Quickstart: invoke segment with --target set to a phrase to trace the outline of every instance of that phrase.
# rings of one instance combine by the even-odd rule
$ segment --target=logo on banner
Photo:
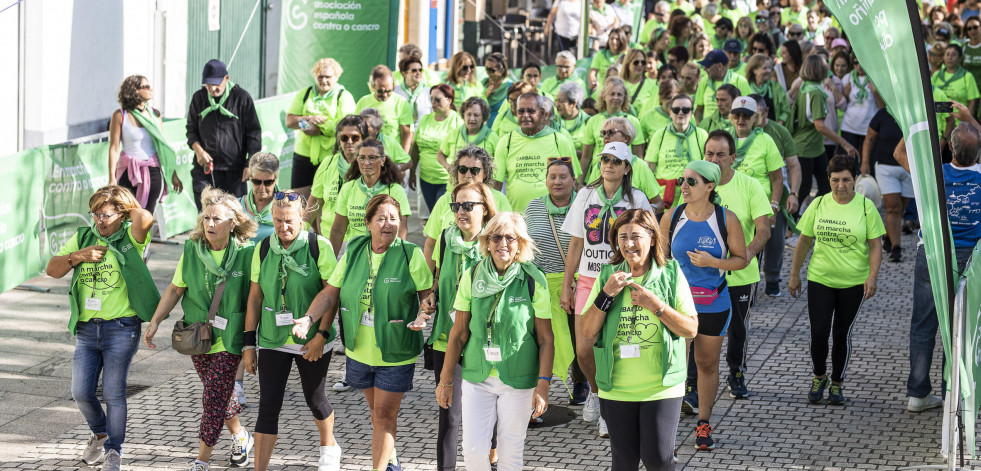
[[[307,25],[308,15],[300,10],[301,7],[298,5],[294,6],[293,4],[294,0],[287,0],[284,9],[287,13],[286,20],[290,27],[295,30],[301,30]],[[307,4],[307,0],[299,0],[305,5]]]

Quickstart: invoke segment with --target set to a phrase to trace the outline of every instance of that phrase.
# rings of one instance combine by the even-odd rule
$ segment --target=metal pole
[[[590,0],[581,0],[582,7],[580,16],[581,22],[580,34],[578,35],[577,42],[577,60],[586,57],[585,50],[585,46],[587,43],[589,27],[589,17],[588,19],[589,4]]]
[[[951,368],[950,391],[947,395],[948,407],[948,470],[953,471],[957,469],[957,443],[959,439],[958,430],[958,419],[960,415],[960,369],[963,346],[963,333],[965,317],[966,299],[965,291],[967,280],[962,278],[957,285],[952,322],[951,356],[950,361]]]

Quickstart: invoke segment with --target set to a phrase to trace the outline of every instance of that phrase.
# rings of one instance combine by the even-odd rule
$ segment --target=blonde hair
[[[338,80],[343,72],[341,65],[335,60],[331,58],[324,58],[317,61],[314,65],[311,72],[315,79],[321,72],[324,68],[330,68],[336,75]]]
[[[302,218],[304,213],[305,199],[303,195],[292,189],[281,190],[284,194],[297,193],[298,197],[296,200],[292,201],[285,197],[281,199],[275,199],[271,202],[272,208],[290,209],[295,207]]]
[[[189,237],[193,241],[199,241],[205,238],[205,224],[204,219],[206,209],[211,206],[221,206],[232,214],[231,218],[234,224],[232,235],[237,245],[242,246],[248,243],[251,238],[255,236],[258,228],[258,223],[250,218],[246,213],[238,199],[233,195],[218,188],[208,186],[202,191],[201,202],[202,209],[197,218],[196,224]]]
[[[604,81],[603,87],[596,104],[597,111],[614,113],[618,111],[629,112],[630,108],[630,97],[624,82],[620,77],[607,77]],[[606,110],[606,95],[615,87],[620,87],[624,93],[624,100],[620,110]]]
[[[703,40],[709,42],[709,49],[706,54],[712,50],[712,44],[711,40],[708,35],[703,32],[698,32],[692,34],[688,41],[688,47],[689,57],[691,61],[699,60],[704,58],[704,57],[696,59],[696,48],[699,42]]]
[[[124,218],[128,218],[130,211],[141,208],[141,206],[130,191],[124,187],[116,185],[109,185],[99,189],[90,197],[88,205],[91,212],[95,212],[104,205],[108,204],[113,206],[116,212],[120,213]]]
[[[766,55],[760,54],[753,54],[746,63],[745,77],[751,84],[755,84],[756,80],[755,74],[757,70],[767,64],[771,60]]]
[[[485,226],[478,238],[480,250],[484,257],[490,258],[490,236],[513,231],[518,240],[518,252],[516,253],[514,261],[522,263],[531,262],[534,258],[534,253],[537,249],[535,243],[528,234],[526,224],[523,218],[519,213],[513,212],[501,212],[494,216]]]

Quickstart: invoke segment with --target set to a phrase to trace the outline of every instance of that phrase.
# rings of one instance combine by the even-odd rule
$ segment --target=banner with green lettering
[[[84,225],[91,225],[88,203],[89,199],[95,190],[108,184],[108,154],[109,142],[98,143],[74,145],[58,145],[41,147],[37,149],[44,157],[44,172],[43,210],[41,216],[41,226],[43,230],[43,250],[42,255],[44,263],[59,250],[62,245],[75,234],[77,228]]]
[[[0,262],[0,292],[14,288],[25,280],[34,277],[41,270],[39,217],[42,199],[41,193],[45,187],[42,168],[43,156],[37,149],[31,149],[0,158],[0,168],[4,169],[8,190],[0,193]]]
[[[395,69],[399,1],[385,0],[284,0],[283,5],[280,44],[280,56],[277,93],[293,92],[315,84],[311,71],[315,63],[322,58],[334,58],[341,66],[344,72],[339,81],[358,99],[368,93],[368,80],[371,69],[380,63]]]

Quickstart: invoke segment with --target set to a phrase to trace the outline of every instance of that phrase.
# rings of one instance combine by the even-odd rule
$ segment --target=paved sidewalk
[[[678,434],[680,469],[882,469],[940,463],[941,408],[918,414],[906,412],[905,381],[908,368],[907,342],[915,238],[905,236],[904,263],[883,263],[878,293],[865,308],[853,329],[852,350],[845,390],[848,401],[846,406],[809,405],[804,397],[810,382],[808,346],[809,332],[805,298],[793,299],[786,294],[776,299],[761,295],[751,314],[750,399],[734,401],[721,389],[713,420],[718,448],[712,452],[693,452],[694,417],[682,417]],[[0,469],[64,470],[87,469],[76,459],[89,432],[69,395],[73,342],[67,332],[67,281],[40,277],[28,283],[52,289],[50,293],[15,290],[0,295]],[[196,453],[201,387],[189,359],[169,349],[169,336],[161,334],[155,351],[141,345],[130,374],[129,427],[124,452],[124,470],[183,469]],[[608,470],[609,443],[596,437],[594,424],[583,424],[578,407],[569,407],[565,387],[555,380],[546,425],[529,430],[525,454],[526,470]],[[423,369],[419,360],[414,390],[405,395],[400,416],[398,450],[406,470],[434,470],[436,411],[433,373]],[[272,469],[290,470],[313,469],[316,462],[316,433],[294,373],[290,383],[281,420],[281,433]],[[336,438],[344,450],[343,470],[370,469],[370,424],[361,393],[327,391],[336,411]],[[161,290],[167,285],[180,252],[180,246],[152,244],[151,271]],[[246,387],[251,406],[243,414],[243,423],[250,429],[255,422],[258,382],[247,376]],[[214,454],[213,469],[225,469],[230,442],[226,431]],[[340,380],[344,357],[332,359],[327,384]],[[166,334],[180,314],[179,307],[160,331]],[[418,227],[412,227],[410,239],[419,241]],[[787,250],[784,269],[789,269],[792,252]],[[939,385],[939,369],[935,367],[934,384]]]

